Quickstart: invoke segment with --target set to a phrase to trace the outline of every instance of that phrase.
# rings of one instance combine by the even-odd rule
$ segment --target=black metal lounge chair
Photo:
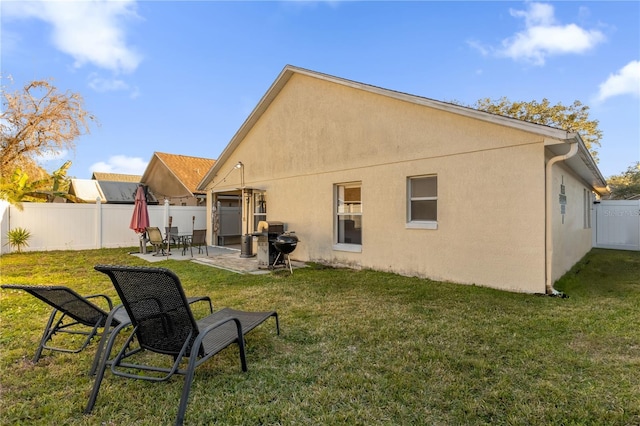
[[[106,338],[116,327],[130,324],[130,319],[125,310],[118,307],[114,309],[111,299],[102,293],[88,296],[82,296],[70,288],[63,286],[22,285],[8,284],[0,286],[4,289],[23,290],[53,307],[32,362],[37,363],[41,356],[44,349],[61,352],[72,353],[78,353],[85,349],[94,337],[101,335],[101,340],[89,374],[93,374],[101,358]],[[50,343],[57,333],[63,333],[87,336],[80,346],[70,344],[69,339],[65,339],[56,345],[68,343],[64,346],[54,346]],[[207,301],[211,312],[214,310],[209,296],[205,296],[188,298],[188,303],[193,303],[199,301]],[[90,299],[100,299],[109,307],[107,311]]]
[[[178,276],[168,269],[160,268],[96,265],[95,269],[108,275],[116,289],[132,322],[133,330],[115,357],[110,359],[111,351],[122,326],[117,327],[111,335],[99,366],[94,384],[85,412],[89,415],[94,407],[106,368],[110,366],[113,374],[124,377],[158,382],[167,380],[175,374],[181,374],[185,377],[175,425],[182,425],[195,369],[214,355],[234,343],[238,344],[242,371],[247,371],[244,343],[244,335],[271,317],[275,318],[277,335],[279,331],[278,315],[275,311],[263,312],[248,312],[225,308],[199,320],[194,319]],[[173,361],[172,366],[145,365],[134,361],[134,355],[145,350],[170,356]],[[189,361],[185,369],[179,366],[187,357]],[[133,347],[134,337],[138,344]]]
[[[71,289],[63,286],[13,285],[1,285],[2,289],[12,289],[23,290],[46,303],[54,308],[45,327],[33,360],[34,363],[38,362],[44,349],[55,351],[71,353],[78,353],[85,349],[93,338],[100,334],[100,329],[104,329],[102,333],[109,333],[113,327],[130,322],[126,312],[122,310],[113,315],[111,324],[106,324],[109,313],[113,308],[113,303],[108,296],[101,294],[82,296]],[[49,343],[57,333],[64,333],[87,336],[79,347],[70,345],[64,346],[54,346]],[[109,306],[107,311],[89,299],[101,298]]]

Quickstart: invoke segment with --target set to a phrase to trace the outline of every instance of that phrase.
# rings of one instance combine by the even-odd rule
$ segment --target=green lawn
[[[157,265],[167,267],[179,275],[188,295],[209,294],[217,307],[228,306],[248,310],[278,310],[283,334],[276,336],[271,320],[247,335],[248,373],[241,372],[234,345],[197,370],[184,424],[261,425],[410,425],[502,424],[513,425],[640,425],[640,252],[593,250],[555,285],[570,298],[508,293],[479,287],[450,284],[377,272],[311,267],[295,271],[294,276],[284,271],[258,276],[239,275],[190,262],[165,261]],[[87,374],[96,343],[79,355],[47,352],[36,366],[30,362],[49,312],[45,304],[22,292],[2,290],[0,294],[0,425],[48,424],[67,425],[165,425],[174,422],[182,385],[181,376],[160,384],[116,378],[107,373],[92,415],[82,415],[93,381]],[[91,268],[98,263],[145,265],[144,261],[128,255],[126,249],[12,254],[0,257],[1,283],[64,284],[83,294],[101,293],[116,296],[108,278]]]

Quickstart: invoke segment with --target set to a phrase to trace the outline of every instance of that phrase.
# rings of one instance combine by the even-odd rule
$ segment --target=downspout
[[[545,268],[545,282],[546,294],[556,296],[562,294],[553,288],[552,273],[553,252],[552,229],[552,168],[555,163],[571,158],[578,152],[579,144],[576,137],[565,140],[571,145],[569,151],[565,154],[552,157],[547,163],[545,167],[545,182],[546,186],[545,193],[546,200],[545,226],[545,249],[546,253]]]

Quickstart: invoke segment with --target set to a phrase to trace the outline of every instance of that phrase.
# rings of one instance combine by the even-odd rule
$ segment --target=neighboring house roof
[[[299,74],[311,77],[392,98],[468,117],[541,135],[545,141],[545,146],[555,155],[565,154],[568,150],[567,143],[579,143],[579,154],[565,161],[581,178],[590,183],[595,190],[601,194],[609,193],[606,182],[582,140],[578,134],[547,126],[498,115],[462,106],[382,88],[288,65],[283,70],[239,129],[211,168],[197,186],[197,190],[203,191],[219,171],[222,166],[261,117],[294,74]]]
[[[138,175],[122,174],[115,173],[97,172],[93,172],[91,179],[95,180],[104,181],[127,182],[132,182],[139,183],[142,176]]]
[[[135,196],[139,183],[133,182],[103,181],[82,179],[71,179],[69,193],[75,196],[82,201],[90,203],[94,203],[98,197],[102,203],[117,204],[135,204]],[[147,191],[147,200],[148,204],[158,204],[156,197],[151,191]]]
[[[216,160],[206,158],[156,152],[155,151],[141,179],[141,181],[153,189],[158,196],[177,197],[193,196],[196,194],[204,194],[205,192],[197,189],[198,184],[215,163]]]
[[[101,202],[106,203],[106,198],[101,189],[98,181],[85,179],[71,179],[68,192],[80,200],[89,203],[95,203],[98,197],[101,201]]]
[[[108,203],[113,204],[135,204],[135,197],[139,184],[135,182],[100,181],[98,181]],[[154,195],[149,191],[147,195],[148,200],[148,204],[156,204],[158,203]]]

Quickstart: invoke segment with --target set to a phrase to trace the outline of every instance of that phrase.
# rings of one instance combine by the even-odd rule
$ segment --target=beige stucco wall
[[[591,189],[562,163],[556,163],[553,168],[551,202],[552,216],[551,220],[553,240],[553,257],[551,278],[553,282],[557,280],[588,252],[592,247],[592,227],[585,227],[584,212],[584,189],[591,193]],[[559,198],[562,184],[564,184],[566,197],[565,214],[562,215]],[[593,208],[594,204],[590,203],[589,208]]]
[[[525,292],[545,292],[544,148],[541,136],[300,75],[296,73],[231,155],[208,188],[215,191],[240,187],[240,173],[232,172],[222,179],[238,161],[244,162],[245,185],[267,191],[268,219],[285,222],[302,239],[291,258],[389,271],[404,274]],[[362,182],[363,227],[362,250],[358,253],[334,250],[334,184]],[[407,229],[406,222],[408,176],[438,174],[438,229]]]

